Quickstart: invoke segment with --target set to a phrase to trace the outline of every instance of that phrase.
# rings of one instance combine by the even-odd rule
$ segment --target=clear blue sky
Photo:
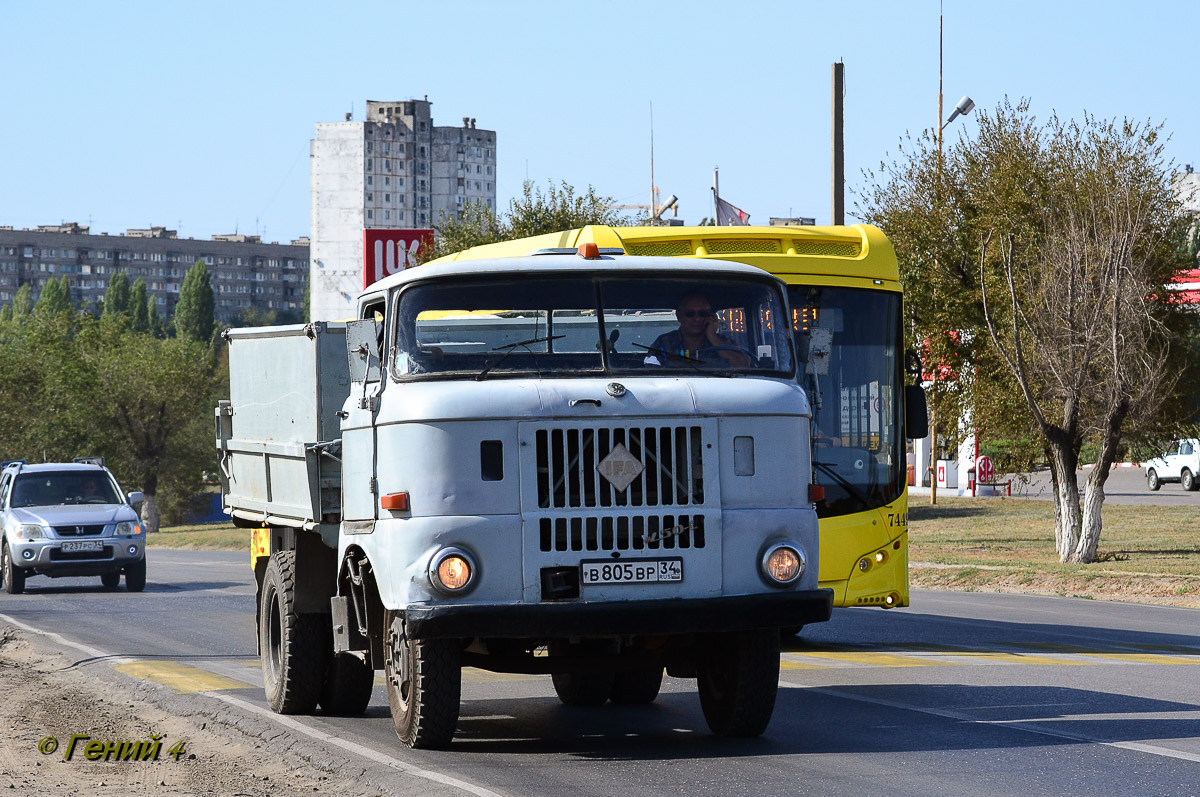
[[[318,121],[340,121],[351,108],[361,120],[366,101],[430,97],[436,124],[457,125],[465,115],[498,134],[498,199],[503,208],[527,177],[541,185],[560,179],[630,204],[649,202],[649,120],[653,102],[656,181],[664,197],[675,192],[689,224],[711,213],[712,168],[720,165],[722,195],[752,214],[753,223],[788,214],[830,219],[830,64],[845,60],[847,209],[851,216],[863,172],[895,152],[901,135],[934,125],[938,105],[938,0],[831,2],[453,2],[48,2],[8,0],[0,5],[0,224],[23,227],[77,220],[98,232],[163,224],[193,238],[239,230],[282,242],[309,232],[308,145]],[[1200,5],[1191,1],[1096,2],[945,0],[945,112],[964,94],[990,109],[1005,96],[1030,98],[1038,117],[1093,115],[1165,122],[1172,159],[1200,165],[1200,108],[1192,94]],[[947,127],[949,138],[974,132],[973,116]]]

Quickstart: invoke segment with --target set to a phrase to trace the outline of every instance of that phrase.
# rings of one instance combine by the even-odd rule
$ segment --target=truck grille
[[[539,522],[540,550],[544,552],[559,551],[606,551],[696,549],[705,548],[705,519],[702,514],[690,515],[656,515],[540,518]]]
[[[69,525],[55,526],[54,531],[60,537],[96,536],[102,534],[104,527],[103,523],[95,525]]]
[[[626,426],[582,427],[573,426],[536,430],[537,504],[540,509],[602,507],[688,506],[704,504],[703,434],[700,426]],[[596,466],[612,453],[619,444],[641,464],[642,472],[623,490],[619,490],[599,473]]]

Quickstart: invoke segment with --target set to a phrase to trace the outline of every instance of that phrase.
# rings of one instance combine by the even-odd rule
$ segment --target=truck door
[[[350,397],[343,408],[344,417],[342,424],[343,456],[342,461],[343,507],[342,516],[344,521],[373,521],[378,512],[377,479],[376,421],[383,384],[384,365],[380,353],[386,351],[385,298],[381,296],[366,298],[360,305],[359,320],[348,323],[346,339],[351,385]]]

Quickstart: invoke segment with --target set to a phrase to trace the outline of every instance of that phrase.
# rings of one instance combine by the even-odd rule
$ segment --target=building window
[[[372,210],[367,210],[366,214],[367,216],[368,221],[369,220],[373,219],[373,214]]]
[[[373,168],[373,164],[372,159],[368,158],[366,162],[366,168],[367,170],[371,170]]]
[[[385,177],[385,187],[386,187],[390,186],[390,177]]]
[[[369,192],[368,191],[366,198],[368,202],[374,201],[373,200],[373,194]]]
[[[385,210],[385,220],[390,220],[390,210]]]
[[[373,184],[373,180],[372,176],[368,175],[366,180],[366,184],[369,186]]]
[[[391,200],[390,199],[390,194],[385,193],[384,198],[384,202],[388,204]]]

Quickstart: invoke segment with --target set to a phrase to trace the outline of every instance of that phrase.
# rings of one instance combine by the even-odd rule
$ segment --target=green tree
[[[884,167],[866,198],[866,217],[888,232],[900,258],[912,330],[942,347],[955,330],[965,378],[964,400],[979,427],[1033,433],[1050,465],[1054,486],[1056,551],[1063,562],[1094,562],[1102,529],[1103,486],[1122,442],[1151,436],[1182,420],[1175,398],[1183,384],[1195,385],[1195,366],[1186,360],[1188,328],[1195,328],[1195,315],[1182,313],[1163,286],[1188,264],[1184,246],[1186,227],[1170,184],[1169,165],[1163,161],[1161,126],[1098,120],[1036,122],[1026,101],[1013,106],[1006,100],[992,113],[979,113],[977,137],[960,139],[943,157],[928,135],[902,149],[900,160]],[[1097,458],[1080,505],[1077,475],[1080,449],[1086,441],[1096,445]],[[930,357],[934,364],[950,359],[945,347]]]
[[[435,224],[435,258],[476,246],[537,235],[564,231],[590,225],[624,226],[631,222],[611,208],[612,198],[597,195],[590,185],[583,194],[576,195],[575,188],[564,182],[558,188],[551,182],[545,194],[530,181],[524,181],[522,197],[511,199],[506,213],[496,217],[486,205],[478,202],[468,203],[459,216],[445,216]]]
[[[211,341],[215,325],[215,301],[209,273],[206,264],[202,261],[197,261],[189,270],[181,287],[180,296],[174,312],[174,322],[177,335],[206,343]]]
[[[71,301],[69,284],[66,277],[58,278],[50,278],[43,287],[35,306],[35,312],[40,315],[47,315],[61,313],[74,313],[74,308]]]
[[[13,315],[15,319],[30,314],[33,308],[32,289],[32,284],[26,283],[20,286],[14,295],[12,305]]]
[[[138,277],[133,283],[130,293],[130,303],[132,320],[131,331],[143,334],[151,332],[147,286],[144,278]]]
[[[162,318],[158,313],[156,296],[148,296],[146,302],[148,331],[155,337],[160,339],[166,337],[166,332],[164,323]]]
[[[130,318],[131,313],[130,300],[130,285],[126,272],[122,270],[111,277],[105,293],[104,302],[103,317],[110,318]]]

